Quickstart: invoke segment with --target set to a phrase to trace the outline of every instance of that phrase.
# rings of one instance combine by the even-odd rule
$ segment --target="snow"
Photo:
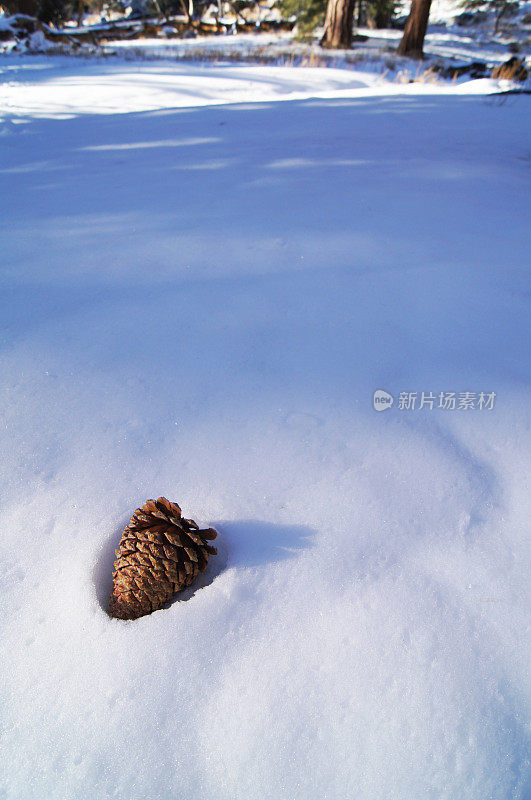
[[[2,796],[8,800],[50,799],[355,800],[525,800],[529,795],[529,503],[528,96],[491,96],[493,81],[435,85],[397,83],[354,71],[23,57],[12,55],[0,61],[2,100],[0,167],[2,210],[1,506]],[[160,611],[130,623],[110,619],[106,612],[114,550],[130,513],[146,498],[162,494],[179,502],[186,516],[219,530],[219,550],[200,585]],[[399,409],[402,392],[496,392],[493,410]],[[376,414],[371,399],[378,388],[394,394],[394,407]]]
[[[433,75],[429,82],[423,82],[417,66],[416,72],[420,82],[409,83],[410,73],[406,70],[393,81],[380,74],[350,69],[332,68],[264,66],[219,64],[215,65],[166,62],[142,64],[140,79],[138,62],[129,63],[120,59],[83,61],[71,58],[50,59],[36,56],[31,64],[31,76],[23,59],[14,59],[3,67],[0,61],[0,102],[6,116],[74,117],[79,115],[114,114],[192,107],[263,102],[276,100],[291,101],[312,98],[342,100],[380,95],[433,93]],[[510,86],[509,82],[484,79],[458,83],[459,91],[472,94],[488,94]],[[455,83],[440,81],[437,86],[436,93],[456,93]],[[38,75],[39,80],[33,80],[33,74]]]

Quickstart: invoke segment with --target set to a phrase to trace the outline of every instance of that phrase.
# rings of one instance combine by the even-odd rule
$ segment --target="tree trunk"
[[[189,12],[189,8],[187,0],[180,0],[180,3],[185,16],[186,16],[187,23],[191,23],[191,18]]]
[[[499,27],[501,20],[503,16],[507,10],[507,4],[505,1],[501,6],[496,16],[494,30],[494,32],[495,36],[498,32]]]
[[[366,14],[366,11],[363,0],[358,0],[357,11],[357,16],[356,25],[358,28],[364,26]]]
[[[6,0],[6,2],[1,2],[0,5],[11,15],[22,14],[35,17],[37,14],[37,7],[36,0],[10,0]]]
[[[423,44],[427,28],[431,3],[431,0],[412,0],[411,10],[407,20],[403,36],[398,49],[398,54],[417,58],[422,58],[423,54]]]
[[[352,43],[352,35],[353,19],[355,0],[328,0],[326,15],[324,35],[321,41],[321,46],[330,49],[350,48]]]

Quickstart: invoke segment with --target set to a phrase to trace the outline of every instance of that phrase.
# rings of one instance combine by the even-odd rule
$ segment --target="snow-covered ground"
[[[0,194],[2,199],[0,591],[2,656],[0,797],[10,800],[174,800],[526,800],[529,796],[529,375],[529,96],[488,96],[494,82],[470,82],[459,87],[393,83],[352,71],[46,58],[9,56],[1,59]],[[186,516],[219,529],[219,555],[211,561],[203,584],[163,610],[130,623],[106,616],[114,549],[129,515],[146,498],[162,494],[180,503]],[[392,408],[374,411],[372,394],[380,388],[395,396]],[[440,393],[457,392],[457,408],[438,409]],[[417,393],[415,409],[402,408],[401,393]]]

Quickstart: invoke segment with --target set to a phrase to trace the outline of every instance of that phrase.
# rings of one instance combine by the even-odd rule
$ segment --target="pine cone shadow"
[[[218,556],[212,556],[204,573],[200,575],[193,585],[174,596],[164,607],[167,608],[176,603],[189,600],[199,591],[208,586],[228,568],[240,569],[258,567],[296,557],[303,550],[312,547],[315,531],[305,526],[280,525],[263,521],[249,520],[239,520],[237,521],[214,521],[211,526],[218,531],[218,537],[213,543],[218,549]]]
[[[254,567],[285,560],[296,557],[303,550],[312,547],[315,531],[307,526],[299,525],[287,525],[255,520],[239,520],[235,521],[219,521],[213,525],[219,533],[219,537],[216,543],[223,541],[227,550],[229,566],[239,568]]]

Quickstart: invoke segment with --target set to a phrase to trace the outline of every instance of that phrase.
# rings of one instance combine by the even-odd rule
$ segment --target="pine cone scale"
[[[171,531],[167,530],[164,531],[164,536],[167,541],[172,545],[179,547],[184,547],[184,538],[176,529]]]

